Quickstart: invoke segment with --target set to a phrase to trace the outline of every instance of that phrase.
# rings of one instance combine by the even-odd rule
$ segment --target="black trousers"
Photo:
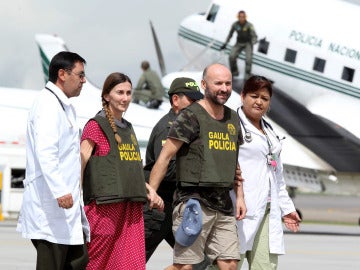
[[[166,201],[164,198],[164,212],[158,212],[156,209],[152,210],[148,210],[148,203],[144,207],[145,244],[146,250],[146,261],[148,261],[156,249],[159,244],[164,240],[173,248],[175,241],[172,230],[172,202]]]
[[[31,239],[32,242],[37,251],[36,270],[81,270],[85,269],[88,262],[89,258],[87,250],[86,243],[82,245],[67,245],[52,243],[45,240]]]

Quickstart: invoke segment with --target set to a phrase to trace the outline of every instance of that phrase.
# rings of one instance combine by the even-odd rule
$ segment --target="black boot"
[[[162,102],[161,100],[150,100],[147,105],[147,108],[154,109],[158,109]]]

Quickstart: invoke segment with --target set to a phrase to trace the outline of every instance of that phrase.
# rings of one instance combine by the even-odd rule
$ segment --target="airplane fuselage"
[[[356,22],[360,9],[358,5],[353,4],[342,1],[302,1],[298,2],[282,0],[265,1],[261,0],[246,0],[242,1],[213,1],[206,13],[191,15],[182,21],[179,31],[179,43],[185,54],[189,59],[198,58],[196,68],[202,68],[212,62],[221,62],[228,63],[228,57],[231,47],[235,43],[236,33],[231,39],[225,53],[220,51],[220,47],[224,42],[230,29],[231,24],[236,20],[237,11],[245,10],[254,26],[258,36],[258,42],[254,47],[252,73],[265,76],[274,81],[274,86],[283,91],[299,102],[312,112],[336,123],[360,138],[360,126],[354,124],[352,116],[360,116],[360,39],[355,35],[351,35],[347,29]],[[239,61],[240,74],[244,74],[244,61]],[[241,54],[238,60],[243,60],[245,55]],[[321,11],[325,4],[326,12]]]

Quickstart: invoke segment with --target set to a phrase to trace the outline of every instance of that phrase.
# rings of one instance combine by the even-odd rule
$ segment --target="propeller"
[[[159,64],[162,77],[163,77],[167,74],[165,66],[165,64],[162,53],[160,46],[155,30],[151,21],[150,19],[150,25],[154,42],[156,51]]]

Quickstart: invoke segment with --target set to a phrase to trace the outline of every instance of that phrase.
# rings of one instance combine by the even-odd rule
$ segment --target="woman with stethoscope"
[[[244,137],[244,144],[240,146],[238,159],[242,170],[243,186],[247,211],[246,217],[238,223],[238,228],[242,261],[247,258],[250,270],[259,269],[277,269],[278,255],[285,253],[282,220],[287,228],[294,232],[298,231],[300,219],[296,211],[293,203],[287,192],[283,174],[283,167],[280,156],[281,148],[281,141],[272,128],[270,124],[265,121],[263,117],[269,109],[272,93],[272,86],[270,81],[261,76],[252,76],[245,83],[241,93],[242,105],[238,110]]]

